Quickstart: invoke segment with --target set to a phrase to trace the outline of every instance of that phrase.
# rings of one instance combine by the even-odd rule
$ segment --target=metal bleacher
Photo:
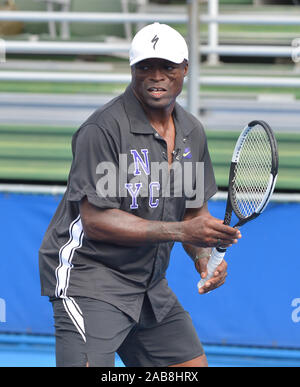
[[[34,125],[24,124],[20,125],[11,123],[0,123],[0,181],[15,183],[22,181],[56,183],[65,184],[71,161],[71,137],[77,128],[76,126],[63,125],[58,126]],[[8,39],[72,40],[97,41],[104,41],[113,38],[127,41],[132,31],[129,23],[109,24],[76,22],[62,25],[56,24],[26,22],[20,35]],[[132,11],[146,5],[146,0],[114,0],[106,1],[92,0],[86,1],[76,0],[14,0],[19,11],[26,11],[67,10],[71,12],[124,12],[128,9]],[[279,143],[280,159],[280,168],[277,188],[283,190],[300,190],[299,172],[300,168],[300,132],[290,133],[286,132],[277,134]],[[223,187],[227,187],[227,171],[237,132],[223,132],[210,130],[207,134],[218,185]],[[253,5],[251,0],[239,0],[236,4]],[[226,4],[228,0],[222,0],[219,4]]]

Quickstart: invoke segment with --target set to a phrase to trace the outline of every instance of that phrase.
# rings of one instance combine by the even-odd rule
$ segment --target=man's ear
[[[185,63],[184,72],[184,78],[188,73],[188,62]]]

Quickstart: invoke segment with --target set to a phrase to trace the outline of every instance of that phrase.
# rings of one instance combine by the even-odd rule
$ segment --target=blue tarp
[[[227,259],[229,266],[227,283],[219,289],[207,295],[201,296],[197,294],[196,286],[199,276],[194,270],[193,265],[180,244],[175,244],[172,254],[171,264],[168,273],[168,281],[184,306],[191,314],[202,342],[209,344],[225,344],[300,348],[300,313],[297,309],[300,304],[300,254],[296,247],[299,238],[298,223],[300,216],[300,203],[271,203],[261,217],[242,228],[243,239],[227,251]],[[37,253],[45,231],[62,196],[47,195],[0,194],[1,222],[0,226],[2,247],[0,263],[0,307],[2,311],[0,315],[0,332],[11,332],[45,334],[53,334],[53,322],[50,304],[46,298],[40,296],[40,290]],[[215,217],[223,218],[225,201],[211,201],[210,210]],[[2,322],[4,313],[6,321]],[[3,303],[6,309],[3,314]]]

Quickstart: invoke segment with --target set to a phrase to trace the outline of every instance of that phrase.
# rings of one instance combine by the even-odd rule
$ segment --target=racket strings
[[[254,127],[249,133],[246,138],[240,151],[240,156],[237,164],[233,181],[233,192],[234,204],[240,216],[245,218],[251,216],[261,204],[268,189],[272,164],[272,158],[269,138],[264,129],[260,127]]]

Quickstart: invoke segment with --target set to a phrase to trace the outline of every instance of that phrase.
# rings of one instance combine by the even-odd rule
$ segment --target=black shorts
[[[117,352],[125,365],[129,367],[165,367],[181,363],[195,358],[204,354],[203,348],[195,330],[190,316],[177,301],[164,320],[158,323],[155,318],[151,305],[146,296],[144,301],[139,322],[137,323],[130,317],[111,304],[102,301],[81,297],[58,299],[52,300],[55,324],[56,348],[56,366],[61,367],[68,367],[73,366],[78,367],[87,365],[96,367],[113,367],[115,362],[115,353]]]

